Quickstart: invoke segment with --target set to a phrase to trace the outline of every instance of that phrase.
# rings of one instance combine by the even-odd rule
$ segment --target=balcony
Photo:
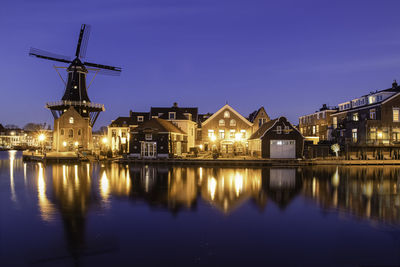
[[[50,102],[46,103],[46,105],[45,107],[49,109],[57,109],[55,110],[61,109],[65,109],[65,108],[70,106],[79,107],[84,107],[89,109],[87,110],[99,110],[104,111],[105,109],[103,104],[94,103],[90,102],[82,101],[70,101],[60,100],[62,101]]]

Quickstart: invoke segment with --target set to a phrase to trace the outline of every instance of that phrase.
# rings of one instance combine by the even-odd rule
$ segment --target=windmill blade
[[[114,75],[119,75],[122,70],[120,67],[117,67],[105,65],[93,63],[88,62],[84,62],[84,65],[92,67],[99,69],[104,70],[111,72],[115,72],[116,74]]]
[[[90,25],[84,24],[82,24],[79,36],[77,47],[76,51],[75,56],[80,58],[84,58],[86,57],[86,53],[88,42],[88,41],[90,34]]]
[[[61,62],[67,63],[71,63],[72,62],[70,57],[66,56],[60,55],[42,50],[31,47],[29,53],[30,56],[34,56],[40,58]]]
[[[120,76],[121,72],[119,71],[110,70],[106,69],[94,68],[87,68],[87,70],[91,73],[103,75],[114,76]]]

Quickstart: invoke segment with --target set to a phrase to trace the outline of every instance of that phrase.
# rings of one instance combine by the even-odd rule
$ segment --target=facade
[[[334,130],[334,136],[337,142],[341,144],[381,146],[396,145],[400,144],[400,88],[395,81],[391,88],[379,91],[373,92],[367,95],[339,104],[339,111],[331,115],[332,117],[332,126]]]
[[[134,129],[131,132],[129,151],[129,156],[136,158],[166,158],[178,156],[181,156],[183,152],[182,148],[187,146],[187,142],[188,138],[186,133],[169,121],[157,118],[152,118]]]
[[[336,107],[328,107],[325,103],[319,110],[311,114],[306,115],[299,117],[299,130],[307,140],[313,141],[316,145],[319,141],[332,140],[332,132],[333,118],[331,115],[338,111]]]
[[[54,120],[53,145],[53,150],[59,152],[74,151],[78,149],[87,150],[92,150],[92,128],[90,124],[90,118],[81,116],[72,105],[69,109],[62,113],[60,117]]]
[[[129,151],[130,131],[142,124],[143,122],[148,121],[150,117],[148,112],[134,112],[130,111],[129,117],[118,117],[115,121],[114,119],[108,127],[108,137],[107,135],[108,144],[107,144],[113,153],[126,153]]]
[[[180,129],[187,134],[187,141],[182,148],[182,152],[185,153],[189,152],[191,148],[195,147],[196,143],[196,137],[198,117],[198,107],[178,107],[178,103],[174,103],[172,107],[151,107],[150,114],[151,118],[160,118],[171,122]]]
[[[202,123],[202,135],[201,142],[204,147],[204,150],[216,150],[223,154],[242,154],[247,152],[247,138],[252,134],[253,124],[241,115],[230,106],[227,104],[220,109]]]
[[[254,133],[255,132],[265,123],[271,120],[270,119],[270,118],[264,108],[265,107],[262,107],[260,108],[249,115],[248,120],[253,123],[253,128],[252,132]]]
[[[254,156],[265,158],[302,158],[304,146],[304,138],[300,132],[284,117],[280,117],[263,124],[249,139],[249,153]]]

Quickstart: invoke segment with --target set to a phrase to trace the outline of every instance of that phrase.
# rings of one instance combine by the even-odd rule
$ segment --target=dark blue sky
[[[102,113],[95,127],[105,125],[118,116],[128,115],[130,109],[137,111],[148,111],[151,106],[171,106],[174,101],[181,106],[198,106],[201,113],[214,112],[227,102],[244,116],[263,105],[271,117],[285,115],[295,124],[299,115],[315,111],[323,102],[332,105],[365,94],[371,91],[390,87],[393,79],[400,79],[400,1],[316,1],[200,0],[60,1],[37,1],[3,0],[0,9],[0,82],[0,123],[23,125],[29,122],[52,122],[51,112],[44,108],[45,102],[58,100],[62,97],[64,86],[52,67],[53,62],[27,56],[31,46],[53,52],[73,56],[81,23],[86,23],[92,26],[87,53],[88,61],[119,66],[124,69],[121,77],[97,76],[88,93],[92,101],[105,104],[106,112]]]

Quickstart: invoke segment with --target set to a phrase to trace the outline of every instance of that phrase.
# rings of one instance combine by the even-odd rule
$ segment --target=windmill
[[[38,49],[34,48],[30,49],[29,55],[39,58],[69,64],[69,66],[65,68],[68,74],[67,82],[64,81],[57,69],[61,67],[55,67],[60,77],[63,81],[65,85],[65,91],[61,100],[56,102],[50,102],[46,104],[46,108],[50,109],[53,115],[54,119],[57,119],[72,106],[81,116],[89,118],[91,128],[93,126],[98,117],[100,112],[105,110],[103,104],[92,103],[89,98],[87,91],[86,80],[86,76],[89,71],[96,73],[95,74],[91,82],[97,74],[116,75],[120,75],[122,68],[88,62],[83,60],[85,58],[90,30],[90,25],[82,24],[80,31],[74,59],[73,60],[67,56],[59,55]]]

